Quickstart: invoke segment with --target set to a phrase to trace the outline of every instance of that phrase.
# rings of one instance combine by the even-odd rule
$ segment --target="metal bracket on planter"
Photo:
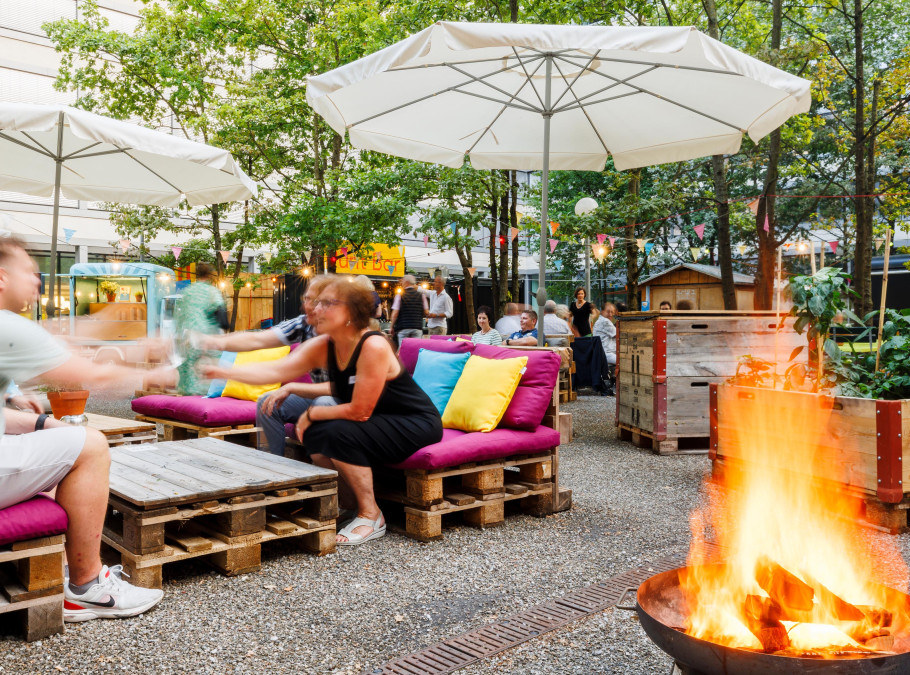
[[[904,491],[902,483],[902,401],[876,400],[876,416],[877,496],[883,503],[898,503],[902,500]]]
[[[615,606],[616,609],[631,611],[635,611],[637,608],[637,599],[634,604],[630,605],[626,605],[622,604],[627,595],[631,593],[636,594],[638,589],[635,587],[629,587],[623,592]]]

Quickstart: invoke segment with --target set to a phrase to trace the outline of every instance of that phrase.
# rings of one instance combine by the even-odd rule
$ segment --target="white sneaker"
[[[122,618],[135,616],[144,612],[156,605],[163,597],[163,590],[142,588],[134,586],[123,579],[124,573],[120,564],[111,568],[103,565],[99,577],[101,579],[80,596],[70,589],[69,583],[65,584],[64,611],[64,622],[78,622],[101,618]]]

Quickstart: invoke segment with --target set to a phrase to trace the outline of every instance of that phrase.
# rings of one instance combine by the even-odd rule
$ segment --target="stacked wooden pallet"
[[[257,447],[258,434],[261,430],[253,424],[243,424],[227,426],[208,427],[192,423],[138,414],[134,417],[138,421],[163,425],[163,441],[175,441],[196,438],[218,438],[251,447]]]
[[[19,612],[24,637],[28,641],[38,640],[63,631],[63,588],[64,578],[63,567],[64,535],[17,542],[0,548],[0,613]]]

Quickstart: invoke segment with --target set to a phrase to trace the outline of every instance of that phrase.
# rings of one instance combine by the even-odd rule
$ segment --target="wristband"
[[[34,430],[39,431],[44,429],[45,422],[48,417],[47,413],[42,413],[38,415],[35,423]]]

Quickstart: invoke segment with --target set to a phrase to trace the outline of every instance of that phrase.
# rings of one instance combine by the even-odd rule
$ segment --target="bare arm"
[[[333,419],[345,419],[363,422],[370,418],[389,377],[396,375],[401,366],[396,358],[387,340],[381,336],[376,335],[369,338],[364,342],[357,362],[356,379],[351,402],[334,406],[315,406],[310,408],[307,415],[311,421],[321,421]]]
[[[104,388],[129,386],[138,388],[145,382],[164,385],[173,384],[176,380],[176,371],[168,367],[147,370],[112,364],[99,364],[79,356],[73,355],[63,364],[42,374],[36,379],[53,384],[68,386],[74,385]]]
[[[7,409],[0,409],[0,414],[3,414],[5,418],[5,434],[16,435],[35,431],[35,426],[38,416],[36,413]],[[63,422],[59,421],[52,417],[48,416],[45,421],[44,428],[48,429],[56,427],[65,427],[70,426]]]
[[[236,332],[223,335],[215,335],[205,336],[202,342],[205,349],[237,352],[241,352],[285,346],[275,331],[269,330]]]
[[[227,368],[214,365],[203,367],[201,371],[204,377],[212,379],[229,379],[255,385],[269,384],[295,379],[316,368],[322,368],[326,366],[328,337],[324,336],[311,339],[282,359]]]
[[[511,339],[508,342],[509,346],[536,346],[538,342],[537,337],[528,336],[523,338]]]

